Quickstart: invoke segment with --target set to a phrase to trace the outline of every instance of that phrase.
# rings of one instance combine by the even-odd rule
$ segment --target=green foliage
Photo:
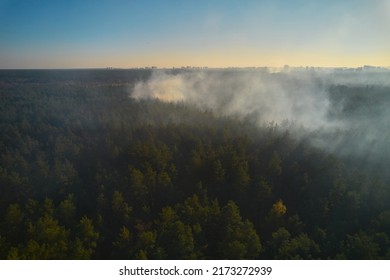
[[[158,230],[158,243],[165,252],[165,258],[172,259],[178,258],[181,259],[191,259],[195,258],[194,252],[194,241],[191,228],[187,225],[180,221],[175,211],[170,207],[164,207],[160,215]]]
[[[149,76],[151,72],[130,70],[106,72],[97,70],[87,74],[77,71],[44,73],[31,71],[0,71],[0,259],[7,259],[273,259],[390,259],[390,196],[387,152],[383,152],[378,170],[367,169],[360,158],[342,157],[313,148],[303,134],[296,139],[273,122],[268,126],[257,126],[249,119],[221,116],[214,112],[200,110],[183,103],[165,103],[155,100],[135,100],[129,97],[128,86]],[[355,116],[354,104],[360,104],[360,89],[332,88],[335,104],[340,97],[347,105],[346,117]],[[382,96],[389,88],[377,89]],[[353,102],[340,93],[350,94]]]
[[[0,259],[6,259],[7,257],[7,252],[9,252],[9,245],[5,238],[1,236],[0,237]]]
[[[7,209],[5,215],[3,224],[5,229],[6,227],[8,231],[8,235],[11,240],[16,241],[21,238],[23,238],[23,229],[25,226],[25,215],[21,209],[19,204],[15,203],[16,204],[10,204]]]
[[[59,204],[57,212],[60,219],[65,225],[70,226],[71,226],[73,221],[74,221],[76,214],[76,207],[73,200],[73,194],[68,194],[67,198],[65,199]]]
[[[64,259],[68,257],[69,235],[69,231],[63,227],[59,225],[58,221],[53,218],[50,214],[44,214],[44,216],[38,219],[37,223],[35,224],[30,223],[28,226],[28,231],[30,239],[27,243],[25,248],[19,251],[25,259]]]
[[[95,230],[92,220],[84,216],[83,216],[80,221],[78,226],[77,239],[75,240],[80,240],[81,244],[83,248],[83,258],[88,259],[90,259],[97,245],[97,241],[99,237],[99,233]]]
[[[307,234],[303,233],[293,238],[290,233],[284,228],[281,228],[272,234],[272,239],[270,242],[269,250],[275,259],[314,259],[318,258],[320,252],[320,248],[318,244],[314,241],[309,238]]]
[[[227,205],[222,208],[220,229],[221,233],[221,239],[218,245],[219,256],[224,259],[258,259],[261,248],[260,240],[251,222],[247,220],[243,221],[237,205],[233,201],[229,201]]]
[[[377,259],[379,258],[378,254],[380,249],[379,246],[372,237],[371,237],[364,232],[359,232],[352,235],[348,235],[344,243],[343,250],[343,255],[348,259]]]
[[[113,196],[112,194],[111,206],[113,217],[113,221],[117,223],[118,224],[127,224],[129,221],[131,216],[132,208],[125,201],[121,192],[117,191],[114,191]]]

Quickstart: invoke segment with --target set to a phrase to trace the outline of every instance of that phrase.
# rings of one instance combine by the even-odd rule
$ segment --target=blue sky
[[[306,0],[155,0],[69,0],[65,1],[53,0],[0,0],[0,68],[43,68],[136,67],[150,66],[169,67],[176,67],[188,65],[216,67],[243,66],[282,66],[286,64],[297,66],[303,65],[326,66],[358,66],[366,64],[384,66],[390,66],[390,0],[330,0],[326,1]]]

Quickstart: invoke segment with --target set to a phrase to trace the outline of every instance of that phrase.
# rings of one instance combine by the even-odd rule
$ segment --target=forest
[[[251,115],[229,114],[207,107],[194,106],[189,102],[166,101],[156,98],[135,98],[131,95],[134,85],[151,80],[154,69],[95,69],[91,70],[0,70],[0,259],[319,259],[390,259],[390,174],[389,133],[385,117],[390,103],[390,85],[350,84],[339,81],[325,85],[329,106],[326,117],[330,120],[341,120],[346,127],[298,129],[270,120],[260,122]],[[174,70],[173,75],[192,70]],[[274,79],[286,74],[271,74]]]

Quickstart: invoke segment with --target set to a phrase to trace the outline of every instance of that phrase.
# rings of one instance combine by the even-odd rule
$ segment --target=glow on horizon
[[[20,56],[20,61],[14,60],[9,62],[10,67],[0,67],[6,69],[40,68],[44,69],[57,68],[103,68],[107,67],[124,68],[129,68],[148,67],[155,66],[161,68],[166,68],[187,66],[200,67],[260,67],[264,66],[273,67],[283,67],[284,65],[295,66],[338,67],[359,67],[365,65],[371,65],[385,67],[390,67],[390,53],[379,53],[372,55],[368,54],[365,56],[361,55],[357,57],[353,55],[328,53],[322,52],[297,52],[293,54],[286,52],[267,52],[244,51],[241,53],[237,51],[231,52],[221,52],[217,51],[203,54],[173,53],[163,53],[132,55],[131,54],[101,55],[84,55],[70,54],[66,56],[45,55],[39,56]]]
[[[215,52],[217,53],[195,55],[179,54],[161,54],[138,56],[122,55],[124,56],[92,57],[85,56],[81,57],[73,56],[58,58],[53,58],[44,63],[44,58],[36,58],[24,59],[23,63],[15,64],[9,69],[25,69],[23,68],[36,69],[79,68],[104,68],[108,67],[121,68],[138,68],[147,67],[170,68],[174,67],[178,68],[187,66],[196,67],[224,68],[231,67],[282,67],[286,65],[299,67],[302,66],[327,67],[360,67],[364,65],[370,65],[384,67],[390,67],[390,56],[385,54],[379,54],[375,56],[363,57],[357,58],[353,56],[340,55],[317,53],[295,53],[293,57],[290,53],[269,54],[265,53],[249,53],[232,56],[228,54]],[[26,61],[30,67],[25,67]]]
[[[364,65],[390,67],[390,0],[347,0],[343,1],[331,0],[327,1],[291,0],[238,0],[184,1],[172,0],[148,2],[140,0],[132,1],[118,0],[114,2],[105,0],[58,1],[39,0],[33,3],[10,0],[0,0],[0,68],[100,68],[109,67],[128,68],[154,66],[164,68],[188,66],[227,67],[255,67],[260,66],[281,67],[285,65],[296,66],[340,67],[358,67]]]

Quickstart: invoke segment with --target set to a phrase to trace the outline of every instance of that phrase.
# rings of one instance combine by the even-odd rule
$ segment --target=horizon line
[[[223,67],[203,66],[178,66],[180,67],[173,66],[169,67],[149,66],[125,67],[116,67],[112,66],[100,67],[62,67],[44,68],[46,67],[38,68],[0,68],[0,71],[32,70],[184,70],[189,69],[200,70],[237,69],[289,69],[346,69],[344,70],[352,69],[350,70],[367,69],[390,70],[390,66],[365,65],[357,66],[328,66],[302,65],[298,66],[285,64],[287,65],[281,66],[227,66]]]

